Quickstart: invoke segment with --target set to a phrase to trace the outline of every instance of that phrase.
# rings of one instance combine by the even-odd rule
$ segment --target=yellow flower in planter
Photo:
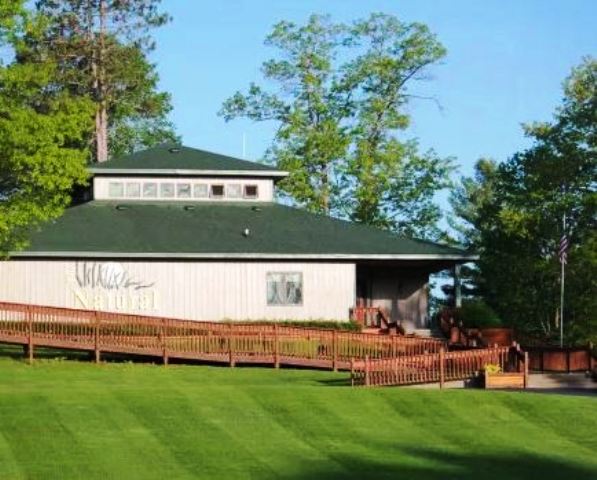
[[[501,367],[497,364],[486,364],[484,368],[486,373],[489,374],[496,374],[501,373]]]

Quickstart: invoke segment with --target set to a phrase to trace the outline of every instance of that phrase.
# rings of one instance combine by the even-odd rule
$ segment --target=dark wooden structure
[[[532,371],[539,372],[567,372],[565,373],[590,371],[597,366],[597,360],[593,345],[589,343],[587,346],[571,347],[537,346],[525,346],[524,349],[529,353],[529,367]]]

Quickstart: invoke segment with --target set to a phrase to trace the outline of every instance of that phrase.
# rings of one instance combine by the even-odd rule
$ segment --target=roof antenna
[[[245,159],[246,159],[246,134],[247,133],[243,132],[242,139],[242,158]]]

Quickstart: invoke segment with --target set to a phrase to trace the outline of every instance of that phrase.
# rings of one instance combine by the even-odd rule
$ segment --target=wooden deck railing
[[[461,345],[465,347],[472,347],[487,346],[479,333],[478,329],[466,329],[462,323],[457,323],[454,319],[454,310],[446,308],[440,312],[439,319],[439,325],[440,329],[448,339],[448,343],[451,345]]]
[[[367,358],[353,362],[351,368],[352,385],[376,386],[391,385],[402,385],[428,383],[439,383],[441,388],[448,381],[468,379],[478,374],[488,364],[495,364],[500,366],[503,371],[511,371],[524,372],[524,365],[520,363],[525,357],[517,347],[499,347],[472,350],[449,352],[442,350],[437,353],[393,358],[375,359]]]
[[[398,335],[405,335],[405,331],[399,323],[391,320],[390,316],[386,309],[381,307],[369,306],[357,306],[350,309],[350,316],[351,320],[366,328],[374,328],[383,329],[388,333],[394,333]]]
[[[437,353],[445,346],[445,342],[434,339],[389,336],[267,324],[206,322],[51,307],[0,302],[0,342],[25,345],[32,360],[35,347],[83,350],[94,352],[98,362],[103,352],[160,356],[166,364],[169,358],[192,359],[226,363],[233,366],[237,363],[249,363],[301,365],[337,369],[349,369],[351,359],[368,357],[374,359]]]
[[[367,306],[356,306],[350,309],[350,316],[352,320],[364,327],[372,327],[379,328],[384,327],[389,328],[390,324],[390,321],[386,312],[381,307]]]

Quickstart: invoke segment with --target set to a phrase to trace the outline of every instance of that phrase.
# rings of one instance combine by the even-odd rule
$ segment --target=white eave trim
[[[10,254],[11,257],[18,257],[22,258],[33,257],[87,258],[120,258],[143,259],[201,259],[210,260],[214,259],[227,260],[388,260],[421,261],[438,260],[467,262],[479,260],[479,255],[455,254],[326,254],[287,254],[265,253],[171,253],[115,252],[101,252],[97,251],[91,252],[64,251],[40,252],[15,252]]]
[[[250,177],[282,178],[288,176],[289,172],[277,170],[205,170],[183,169],[137,169],[97,168],[93,167],[88,170],[97,175],[150,175],[154,176],[167,175],[194,176],[217,176]]]

